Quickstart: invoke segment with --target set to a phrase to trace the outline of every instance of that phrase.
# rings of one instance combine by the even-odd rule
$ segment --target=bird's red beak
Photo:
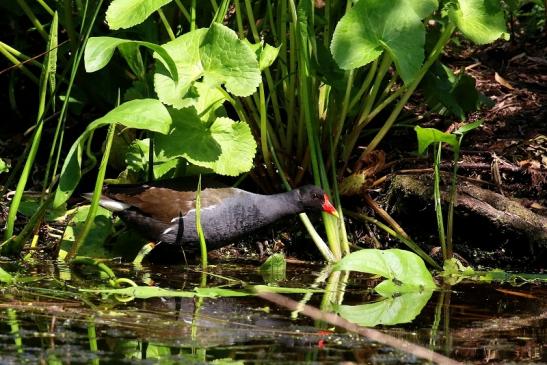
[[[324,202],[322,206],[323,211],[336,217],[337,218],[339,218],[339,216],[335,207],[333,206],[328,197],[327,194],[324,194]]]

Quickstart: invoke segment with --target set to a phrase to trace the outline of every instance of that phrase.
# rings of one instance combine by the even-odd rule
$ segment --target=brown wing
[[[145,214],[163,222],[169,223],[175,218],[186,215],[190,210],[195,209],[195,204],[196,192],[192,191],[179,191],[166,188],[146,185],[139,187],[133,187],[123,192],[122,187],[107,187],[104,192],[106,196],[131,205],[137,208]],[[240,189],[230,188],[206,188],[201,193],[201,207],[204,209],[219,204],[225,199],[239,193]]]

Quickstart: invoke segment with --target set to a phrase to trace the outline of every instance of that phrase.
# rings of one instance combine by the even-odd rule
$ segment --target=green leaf
[[[227,27],[218,23],[213,23],[209,29],[200,46],[200,56],[204,71],[204,79],[206,83],[224,84],[228,92],[238,96],[246,97],[254,93],[261,81],[260,71],[256,57],[247,44],[239,39],[234,31]]]
[[[118,49],[120,53],[127,63],[132,72],[141,80],[145,78],[146,70],[139,47],[139,44],[132,42],[128,42],[119,45]]]
[[[153,13],[165,5],[171,2],[171,0],[113,0],[107,10],[106,15],[106,20],[110,29],[114,30],[122,28],[123,29],[134,26],[143,22]]]
[[[431,108],[436,111],[439,109],[439,104],[447,109],[447,111],[461,120],[465,120],[467,113],[478,110],[484,103],[484,96],[476,89],[474,78],[462,72],[456,76],[451,69],[442,64],[437,61],[428,71],[421,85],[425,93],[426,101]]]
[[[44,202],[42,202],[39,196],[23,196],[18,212],[29,218],[37,211]],[[66,205],[63,205],[55,209],[46,209],[45,220],[49,222],[54,221],[61,221],[66,219],[67,212]]]
[[[286,276],[286,262],[285,257],[282,253],[277,253],[272,255],[262,264],[260,268],[260,272],[263,278],[266,283],[275,283],[279,281],[285,280]]]
[[[6,162],[4,160],[0,159],[0,174],[9,171],[10,165]]]
[[[7,284],[10,284],[14,282],[14,277],[10,274],[0,267],[0,282]]]
[[[439,142],[443,142],[448,144],[455,148],[459,147],[458,146],[458,141],[455,135],[448,133],[443,132],[434,128],[424,128],[417,126],[414,128],[417,134],[418,142],[418,153],[423,154],[430,144]]]
[[[109,37],[90,37],[87,43],[84,54],[84,59],[85,67],[87,72],[94,72],[99,70],[106,66],[112,57],[116,48],[129,44],[146,47],[154,51],[154,57],[161,59],[166,68],[169,70],[170,76],[173,80],[178,80],[179,77],[176,64],[167,51],[160,46],[153,43]],[[129,66],[135,66],[132,61]],[[123,51],[127,54],[127,49]]]
[[[499,38],[509,40],[509,35],[506,30],[505,18],[499,0],[458,0],[449,10],[449,16],[456,24],[459,30],[468,38],[478,44],[483,44],[490,43]]]
[[[248,96],[253,94],[261,81],[259,65],[256,56],[246,42],[238,39],[236,34],[230,29],[215,22],[209,29],[205,28],[189,32],[162,46],[169,54],[176,64],[180,77],[178,83],[166,74],[163,61],[157,63],[154,79],[155,88],[159,98],[163,102],[178,108],[193,106],[198,96],[194,88],[200,81],[201,77],[208,88],[224,85],[229,92],[237,96]]]
[[[342,305],[337,308],[337,311],[341,316],[349,321],[365,327],[373,327],[379,325],[392,325],[411,322],[422,310],[430,299],[433,292],[431,289],[420,293],[407,293],[397,296],[389,298],[384,298],[377,302],[352,306],[346,305]]]
[[[78,255],[99,258],[110,258],[111,254],[104,247],[104,243],[107,237],[113,232],[112,213],[104,208],[99,207],[91,229],[85,241],[78,251]],[[69,251],[75,240],[79,235],[84,226],[85,221],[89,213],[89,205],[79,206],[76,213],[71,219],[66,228],[61,241],[58,257],[63,260]]]
[[[50,90],[52,94],[55,93],[56,83],[57,62],[58,54],[58,14],[59,13],[55,12],[53,18],[50,28],[50,31],[47,49],[48,51],[45,62],[47,65],[47,72]]]
[[[274,47],[268,44],[264,44],[264,42],[252,44],[247,39],[242,40],[246,43],[255,54],[257,59],[259,63],[259,67],[261,71],[271,66],[277,57],[281,47]]]
[[[420,19],[432,12],[437,6],[437,0],[424,0],[419,2],[408,0],[361,0],[343,16],[336,26],[331,44],[331,51],[335,60],[342,69],[349,70],[363,66],[378,58],[386,50],[395,63],[397,70],[406,84],[410,83],[416,76],[424,60],[425,29]]]
[[[125,160],[128,170],[136,173],[142,177],[142,179],[146,179],[149,163],[148,159],[149,155],[149,139],[140,140],[136,138],[129,147],[125,156]],[[177,159],[163,159],[154,153],[154,164],[153,169],[155,178],[160,179],[164,179],[174,177],[174,171],[177,167],[178,161]]]
[[[236,122],[226,117],[221,117],[214,120],[211,126],[201,120],[194,108],[186,108],[178,110],[174,109],[171,113],[173,120],[172,128],[169,134],[165,136],[159,135],[155,137],[156,145],[160,158],[167,159],[178,157],[183,157],[193,164],[211,169],[218,174],[234,176],[250,170],[253,165],[253,161],[256,150],[256,143],[248,125],[243,122]]]
[[[195,95],[189,99],[187,94],[195,81],[199,79],[203,74],[204,70],[200,60],[199,47],[207,32],[207,28],[203,28],[183,34],[172,41],[161,46],[164,51],[168,53],[176,66],[177,71],[179,78],[178,82],[167,73],[165,61],[156,54],[153,55],[158,61],[156,64],[156,71],[154,75],[154,86],[159,99],[164,103],[172,106],[176,108],[181,108],[191,106],[195,101]],[[183,99],[188,97],[188,100]]]
[[[396,293],[419,292],[426,290],[434,290],[436,286],[431,275],[420,257],[412,252],[398,249],[379,250],[377,249],[364,249],[352,253],[346,256],[334,266],[334,270],[343,270],[363,272],[378,275],[388,279],[378,285],[375,289],[380,295],[389,296]]]
[[[83,146],[92,131],[96,128],[114,123],[120,124],[130,128],[144,129],[160,133],[168,133],[171,123],[171,118],[165,106],[159,101],[155,99],[139,99],[126,102],[117,107],[102,117],[89,124],[83,134],[79,136],[70,149],[65,160],[62,168],[58,187],[55,193],[55,197],[53,203],[54,208],[61,206],[69,197],[73,192],[79,181],[81,176],[81,167]]]
[[[465,134],[472,130],[477,128],[482,125],[483,121],[484,120],[477,120],[477,121],[470,123],[464,125],[460,127],[456,130],[455,129],[454,134]]]

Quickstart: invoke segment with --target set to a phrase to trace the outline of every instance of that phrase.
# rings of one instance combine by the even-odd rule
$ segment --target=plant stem
[[[367,221],[374,224],[383,230],[390,235],[396,238],[402,242],[413,251],[433,267],[439,270],[443,269],[413,241],[401,235],[386,225],[376,219],[369,216],[365,214],[361,213],[352,212],[344,209],[345,214],[356,219]]]
[[[106,144],[102,159],[99,168],[95,184],[95,186],[91,202],[88,215],[81,232],[73,244],[68,254],[65,259],[66,262],[73,260],[76,256],[79,250],[89,233],[94,223],[98,209],[105,175],[116,127],[116,123],[112,123],[109,127],[107,135]]]
[[[23,74],[29,78],[30,80],[36,84],[39,84],[39,79],[21,62],[11,53],[6,48],[4,43],[0,41],[0,53],[4,55],[7,59],[19,68]]]
[[[43,64],[39,87],[39,96],[37,117],[36,128],[34,132],[32,142],[23,170],[19,179],[15,193],[11,203],[6,223],[6,228],[4,234],[4,239],[7,240],[13,235],[14,227],[18,209],[36,156],[39,148],[44,122],[43,118],[45,113],[48,84],[53,82],[53,79],[49,77],[51,73],[55,74],[55,67],[50,64],[51,59],[56,60],[57,32],[58,19],[56,14],[52,20],[51,33],[48,40],[46,61]]]
[[[17,4],[18,3],[20,7],[30,20],[36,29],[42,37],[43,38],[47,41],[48,39],[48,35],[46,31],[44,29],[41,23],[32,10],[28,5],[25,0],[17,0]]]
[[[196,29],[196,0],[192,0],[191,4],[190,15],[190,31],[192,31]]]
[[[196,194],[196,205],[195,209],[196,229],[199,238],[201,255],[201,262],[203,270],[204,270],[208,267],[207,254],[208,256],[206,243],[203,231],[201,224],[201,173],[199,176],[197,191]]]
[[[437,59],[448,42],[456,27],[453,23],[447,24],[435,46],[428,58],[418,73],[416,77],[410,84],[403,95],[382,127],[367,147],[366,154],[368,154],[374,150],[385,136],[392,126],[410,97],[413,93],[428,70]],[[350,145],[350,149],[353,149],[354,145]]]
[[[440,184],[440,165],[442,148],[442,144],[440,141],[437,145],[437,150],[434,163],[434,201],[437,223],[439,238],[441,244],[443,255],[443,259],[447,260],[446,244],[444,227],[442,209],[441,199]]]
[[[182,13],[183,15],[189,23],[191,20],[191,19],[190,15],[188,11],[184,6],[181,1],[182,0],[175,0],[175,2],[177,6]]]
[[[162,23],[171,41],[176,39],[175,35],[162,9],[160,7],[157,11],[161,20]]]
[[[462,134],[459,139],[457,148],[454,149],[453,165],[453,172],[451,178],[451,183],[449,195],[449,206],[447,216],[447,228],[446,241],[447,245],[446,250],[447,250],[446,254],[448,259],[451,259],[453,255],[453,221],[454,209],[457,198],[457,178],[458,164],[460,148],[464,134]]]

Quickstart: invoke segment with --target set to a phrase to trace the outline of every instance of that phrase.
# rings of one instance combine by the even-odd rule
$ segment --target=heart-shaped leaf
[[[379,250],[377,249],[364,249],[352,253],[346,256],[335,265],[334,270],[342,270],[355,271],[374,274],[388,279],[379,284],[375,289],[380,295],[386,296],[390,296],[396,293],[409,293],[421,292],[425,290],[434,290],[436,286],[431,275],[420,257],[412,252],[398,249]]]

